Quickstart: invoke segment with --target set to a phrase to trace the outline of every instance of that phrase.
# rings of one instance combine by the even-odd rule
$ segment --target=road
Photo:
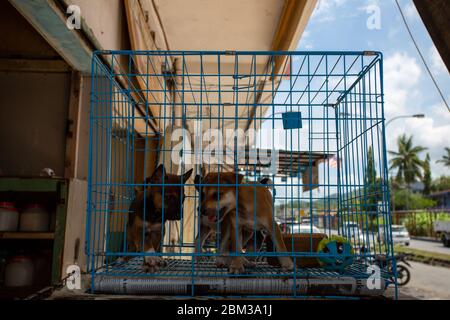
[[[428,265],[416,262],[408,261],[412,265],[411,272],[411,281],[404,287],[400,288],[400,292],[407,295],[420,299],[429,300],[450,300],[450,268],[440,267]]]
[[[448,247],[444,247],[442,243],[442,242],[427,241],[414,239],[410,239],[410,247],[413,249],[423,250],[426,251],[433,252],[450,255],[450,248]],[[338,234],[338,230],[331,230],[331,234]],[[369,239],[372,239],[377,237],[370,233],[369,235]]]
[[[411,248],[416,249],[433,252],[439,253],[446,254],[450,255],[450,248],[446,247],[445,248],[441,242],[424,241],[420,240],[411,239],[410,246]]]

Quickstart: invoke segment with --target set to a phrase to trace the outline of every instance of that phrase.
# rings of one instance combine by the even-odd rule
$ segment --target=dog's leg
[[[133,241],[131,240],[127,240],[127,252],[137,252],[137,249]],[[122,263],[123,262],[127,262],[133,258],[133,256],[123,256],[125,257],[120,257]]]
[[[235,214],[231,213],[230,215],[231,227],[232,227],[230,231],[231,245],[232,252],[235,254],[242,254],[242,226],[240,226],[236,220]],[[231,262],[229,269],[230,273],[235,274],[239,274],[245,272],[243,258],[240,256],[233,256]],[[235,233],[237,229],[237,234]]]
[[[156,252],[161,253],[162,251],[162,230],[155,230],[157,231],[153,231],[150,233],[150,237],[152,242],[153,248],[154,248]],[[167,264],[166,260],[165,260],[161,257],[157,257],[160,258],[159,265],[160,266],[166,266]]]
[[[197,235],[194,242],[195,248],[195,253],[202,253],[203,248],[205,244],[205,241],[212,235],[213,231],[212,229],[207,226],[200,225],[200,231]],[[196,261],[200,261],[204,258],[200,255],[196,255],[195,258]]]
[[[141,246],[136,243],[140,242],[141,237],[141,233],[138,232],[143,230],[141,228],[139,225],[139,221],[138,223],[139,218],[133,216],[129,218],[133,220],[127,224],[126,231],[126,245],[126,250],[124,250],[128,253],[138,252],[140,247]],[[118,259],[117,262],[120,263],[125,263],[134,258],[134,256],[128,255],[127,256],[123,256]]]
[[[275,247],[277,252],[287,252],[287,250],[284,242],[282,236],[281,231],[278,225],[273,223],[272,219],[268,219],[267,224],[267,230],[268,234],[272,241]],[[292,260],[290,257],[286,256],[278,256],[278,259],[280,263],[281,267],[283,271],[290,271],[294,269],[294,265]]]
[[[230,259],[229,255],[230,247],[229,240],[230,242],[230,225],[226,219],[225,223],[223,220],[221,223],[220,245],[219,248],[219,256],[216,257],[216,266],[219,268],[224,268],[229,266],[230,264]],[[218,238],[216,235],[216,239]]]
[[[148,225],[146,229],[144,243],[144,252],[148,254],[153,254],[159,251],[162,236],[162,232],[157,228],[158,226],[154,226]],[[148,255],[144,257],[144,268],[146,272],[153,273],[157,272],[162,265],[163,267],[165,263],[161,256],[152,255]]]
[[[255,247],[254,244],[254,240],[253,236],[256,234],[251,230],[245,230],[244,228],[243,233],[243,239],[244,239],[243,243],[245,246],[245,250],[246,254],[250,253],[252,254],[256,253]],[[244,257],[244,266],[249,268],[253,268],[256,267],[256,257],[254,256],[250,256],[248,257]]]

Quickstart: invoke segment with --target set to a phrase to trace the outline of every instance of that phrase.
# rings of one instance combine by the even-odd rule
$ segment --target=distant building
[[[435,209],[450,209],[450,189],[448,189],[446,190],[440,191],[432,193],[429,197],[434,200],[437,201],[437,206],[436,204]]]

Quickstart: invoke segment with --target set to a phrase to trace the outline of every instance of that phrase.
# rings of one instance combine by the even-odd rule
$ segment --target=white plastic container
[[[29,204],[26,208],[20,215],[20,231],[31,232],[47,232],[49,229],[49,214],[41,205],[37,204]]]
[[[5,287],[19,287],[32,286],[34,283],[34,264],[31,258],[26,256],[15,256],[8,260],[5,270]]]
[[[17,231],[19,222],[19,213],[12,202],[0,202],[0,232],[12,232]]]

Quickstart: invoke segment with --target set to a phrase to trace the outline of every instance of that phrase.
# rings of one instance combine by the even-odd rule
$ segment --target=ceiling
[[[284,1],[276,0],[230,0],[226,1],[218,0],[153,0],[160,17],[167,39],[170,50],[270,50],[284,5]]]

